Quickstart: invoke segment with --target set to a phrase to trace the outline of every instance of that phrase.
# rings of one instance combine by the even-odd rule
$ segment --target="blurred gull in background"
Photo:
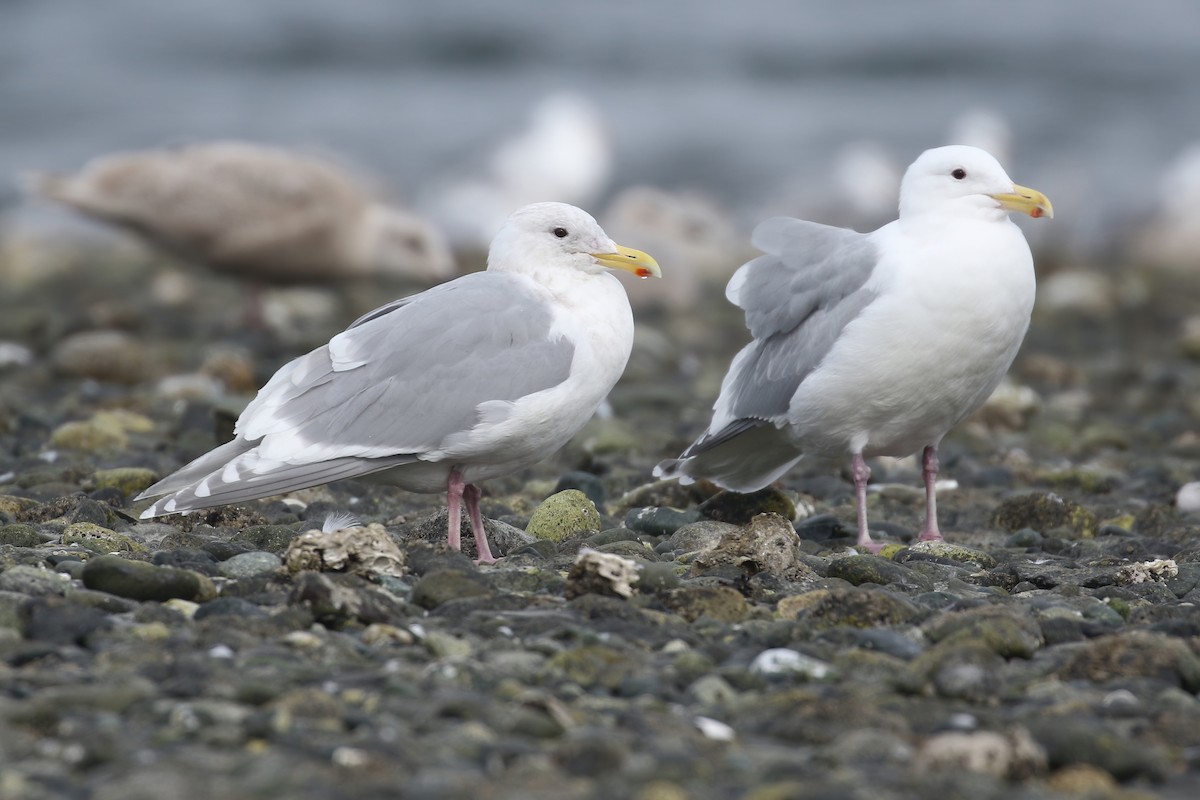
[[[124,228],[159,247],[222,272],[254,281],[286,284],[335,280],[350,277],[394,276],[427,281],[452,275],[455,263],[442,235],[423,218],[380,202],[365,181],[328,158],[288,149],[237,141],[218,141],[181,147],[114,154],[97,158],[73,175],[30,175],[25,181],[32,192],[61,203],[88,216]]]
[[[744,249],[743,237],[734,225],[728,212],[700,193],[672,192],[649,186],[634,186],[621,191],[614,197],[601,218],[604,228],[619,240],[633,242],[643,249],[655,253],[659,263],[665,265],[671,280],[647,284],[626,273],[615,273],[630,291],[630,302],[636,308],[659,307],[671,309],[693,309],[704,291],[727,282],[741,262]],[[632,291],[635,280],[639,285]]]
[[[1155,209],[1149,221],[1135,238],[1132,248],[1134,261],[1141,263],[1181,270],[1200,270],[1200,192],[1200,142],[1196,142],[1184,149],[1165,169],[1160,179]]]
[[[556,201],[584,207],[592,205],[608,185],[612,169],[612,147],[608,131],[598,109],[585,97],[572,93],[554,93],[543,98],[532,110],[527,128],[518,135],[497,145],[478,174],[443,181],[431,187],[422,205],[447,233],[456,247],[484,249],[513,209],[533,202]]]

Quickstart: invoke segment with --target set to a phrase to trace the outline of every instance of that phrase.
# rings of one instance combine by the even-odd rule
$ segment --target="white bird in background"
[[[1014,184],[992,155],[970,146],[947,146],[926,151],[909,168],[901,181],[899,219],[867,235],[796,219],[776,218],[759,225],[752,240],[765,254],[743,265],[727,286],[727,299],[744,310],[753,340],[734,359],[715,405],[711,425],[679,458],[659,463],[654,474],[687,482],[704,477],[732,491],[753,492],[780,478],[805,455],[852,456],[857,505],[858,545],[875,551],[880,547],[868,534],[866,489],[870,473],[865,456],[904,456],[923,448],[922,462],[927,504],[921,540],[940,540],[935,489],[938,444],[951,427],[982,405],[1006,373],[1028,328],[1036,290],[1030,249],[1009,212],[1052,217],[1051,203],[1039,192]]]
[[[73,175],[35,175],[26,180],[31,190],[96,219],[125,228],[156,245],[217,270],[252,281],[292,283],[390,275],[426,280],[446,277],[454,273],[454,261],[443,235],[422,217],[380,202],[361,179],[327,158],[285,148],[238,141],[217,141],[180,147],[113,154],[97,158]]]
[[[652,285],[630,295],[634,308],[661,307],[673,309],[693,309],[712,285],[727,282],[745,254],[744,247],[729,214],[707,198],[697,194],[670,192],[650,186],[634,186],[618,192],[601,217],[604,227],[618,239],[637,242],[654,253],[661,264],[666,265],[671,275],[671,280]],[[627,274],[617,274],[627,284],[636,279]]]
[[[1011,161],[1013,145],[1013,130],[998,110],[981,106],[968,109],[952,120],[948,135],[948,141],[978,148],[992,154],[1000,163],[1007,163]]]
[[[1196,213],[1200,205],[1200,141],[1190,145],[1168,164],[1160,178],[1155,210],[1143,230],[1133,237],[1133,257],[1137,262],[1182,270],[1200,270],[1200,216]]]
[[[607,269],[627,270],[644,277],[661,275],[656,261],[644,253],[616,245],[589,214],[563,203],[540,203],[515,211],[492,242],[487,268],[392,303],[367,314],[323,346],[283,366],[238,418],[233,440],[200,457],[143,492],[138,499],[162,496],[140,515],[146,518],[262,498],[342,479],[379,473],[378,480],[415,492],[448,492],[449,547],[460,549],[460,502],[465,501],[480,562],[494,562],[483,528],[477,482],[523,469],[559,450],[587,422],[622,374],[633,344],[633,318],[624,289]]]
[[[481,175],[444,183],[431,189],[423,205],[447,232],[455,246],[484,247],[512,208],[549,197],[571,204],[586,206],[592,204],[607,186],[612,171],[612,147],[608,130],[597,107],[584,97],[573,93],[557,93],[544,97],[532,110],[527,128],[514,138],[503,142],[493,151]]]

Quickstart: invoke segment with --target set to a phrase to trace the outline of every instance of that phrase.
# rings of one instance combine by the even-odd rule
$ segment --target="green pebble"
[[[568,489],[550,496],[534,511],[526,528],[527,533],[537,538],[559,542],[578,532],[587,531],[600,531],[602,526],[601,517],[594,503],[581,491],[574,489]]]
[[[137,467],[120,467],[111,469],[99,470],[95,473],[94,482],[96,489],[114,488],[127,497],[139,493],[158,481],[158,474],[149,469]]]

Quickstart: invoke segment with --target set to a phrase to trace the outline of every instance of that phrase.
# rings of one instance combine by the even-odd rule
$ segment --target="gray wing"
[[[511,275],[484,272],[472,274],[367,314],[328,344],[283,366],[239,417],[235,439],[142,493],[145,498],[203,483],[198,495],[208,506],[269,495],[387,468],[437,450],[447,439],[471,429],[482,420],[500,420],[517,399],[558,385],[569,377],[575,347],[568,338],[553,333],[553,308],[524,281]]]
[[[765,253],[742,266],[731,280],[726,293],[730,301],[745,310],[746,324],[755,339],[735,357],[714,408],[714,426],[682,455],[686,458],[720,446],[765,423],[784,425],[790,401],[802,381],[815,369],[837,341],[843,329],[875,299],[875,292],[865,287],[878,260],[877,249],[869,234],[788,218],[775,218],[762,223],[754,232],[753,243]]]
[[[242,438],[261,441],[258,448],[264,457],[311,461],[344,456],[375,457],[437,450],[448,436],[468,430],[479,422],[481,404],[490,409],[562,383],[569,374],[575,346],[567,338],[552,335],[553,309],[522,280],[504,274],[482,272],[469,275],[365,316],[325,346],[283,367],[242,414],[236,430]]]

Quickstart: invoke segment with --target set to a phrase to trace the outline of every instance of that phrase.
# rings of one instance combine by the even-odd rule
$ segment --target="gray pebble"
[[[282,563],[279,557],[272,553],[261,551],[252,551],[236,555],[218,565],[220,574],[233,579],[246,578],[265,573],[273,572],[281,567]]]

